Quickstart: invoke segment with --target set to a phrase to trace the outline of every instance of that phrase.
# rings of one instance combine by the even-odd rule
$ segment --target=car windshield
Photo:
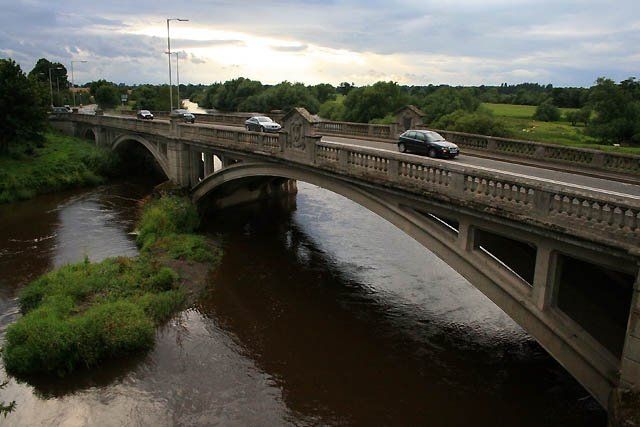
[[[268,117],[257,117],[257,120],[262,123],[265,122],[273,122],[271,121],[273,120]]]
[[[441,141],[445,141],[444,137],[443,137],[439,134],[436,132],[427,132],[427,137],[429,141],[434,142]]]
[[[150,114],[150,111],[148,110],[141,110],[140,113],[143,114]]]

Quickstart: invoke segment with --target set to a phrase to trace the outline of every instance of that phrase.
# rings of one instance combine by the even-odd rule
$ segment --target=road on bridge
[[[555,184],[565,184],[569,186],[609,193],[615,193],[625,196],[640,197],[640,186],[632,184],[578,174],[540,167],[524,165],[507,161],[491,159],[469,155],[461,154],[454,160],[443,160],[465,165],[490,169],[504,173],[515,174],[526,177],[548,180]],[[385,142],[332,136],[324,136],[321,141],[328,142],[333,142],[371,148],[379,150],[397,152],[397,148],[395,144]],[[227,128],[231,130],[238,130],[238,126],[233,126],[204,123],[198,123],[199,126],[222,128]],[[168,123],[168,120],[154,119],[158,122]],[[408,156],[417,156],[412,154],[404,154]],[[132,117],[119,115],[116,117]]]

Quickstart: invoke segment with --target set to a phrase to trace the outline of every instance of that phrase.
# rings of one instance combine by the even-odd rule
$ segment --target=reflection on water
[[[19,408],[5,420],[8,425],[94,424],[99,425],[247,425],[387,424],[445,426],[466,425],[605,426],[605,412],[531,338],[462,278],[426,250],[381,219],[338,196],[302,183],[297,201],[235,209],[207,219],[208,232],[223,237],[226,252],[221,266],[211,279],[210,291],[193,309],[185,311],[158,332],[156,348],[138,360],[110,363],[100,374],[33,386],[12,381],[0,393],[0,400],[16,400]],[[15,289],[28,279],[54,265],[88,256],[93,259],[136,252],[131,231],[139,198],[149,189],[112,186],[64,199],[38,199],[30,209],[18,205],[12,212],[1,210],[0,244],[0,284],[3,306],[2,331],[15,315]],[[32,220],[33,226],[27,225],[15,214]]]

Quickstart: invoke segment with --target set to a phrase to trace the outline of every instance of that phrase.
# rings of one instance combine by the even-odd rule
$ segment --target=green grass
[[[96,367],[106,359],[124,356],[151,348],[154,342],[155,328],[184,306],[187,294],[176,272],[166,265],[169,258],[190,261],[213,261],[222,254],[218,249],[211,248],[202,237],[190,234],[198,225],[197,213],[187,198],[165,196],[146,205],[139,223],[140,229],[141,254],[134,258],[113,258],[97,263],[83,262],[62,267],[39,278],[27,285],[20,293],[19,302],[23,317],[7,328],[6,341],[2,354],[7,371],[15,375],[24,376],[42,374],[63,376],[77,369]]]
[[[37,144],[32,143],[14,144],[9,153],[0,157],[0,203],[7,203],[31,198],[39,194],[49,193],[72,188],[97,185],[105,181],[105,177],[115,169],[118,161],[116,155],[85,140],[66,136],[52,132],[44,134],[44,140]]]
[[[535,106],[483,103],[482,107],[486,108],[499,118],[503,120],[510,138],[541,142],[585,148],[596,149],[611,152],[634,154],[640,154],[640,147],[615,147],[611,145],[599,144],[596,139],[585,134],[583,125],[573,126],[567,121],[549,122],[537,121],[532,118],[536,108]],[[564,119],[564,113],[577,109],[561,108]]]

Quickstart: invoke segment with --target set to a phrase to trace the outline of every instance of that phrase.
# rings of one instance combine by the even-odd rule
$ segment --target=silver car
[[[250,118],[245,121],[245,125],[246,129],[250,131],[271,132],[277,132],[281,130],[281,125],[277,123],[270,118],[265,116],[255,116]]]
[[[192,113],[184,109],[176,109],[171,112],[170,117],[174,118],[178,118],[182,120],[187,123],[194,123],[195,121],[195,115]]]

